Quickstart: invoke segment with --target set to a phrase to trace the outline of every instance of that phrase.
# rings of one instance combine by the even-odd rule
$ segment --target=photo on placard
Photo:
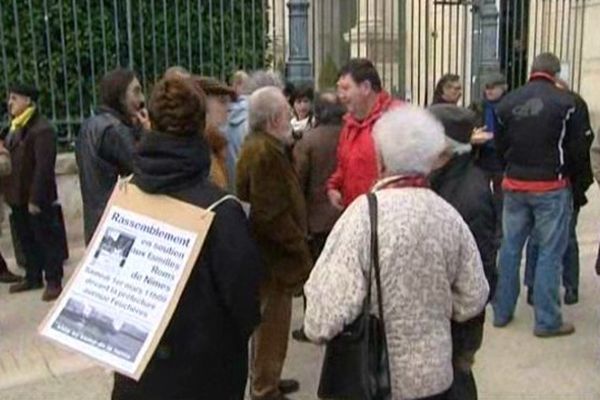
[[[130,252],[135,242],[136,238],[131,235],[112,228],[108,228],[93,256],[94,260],[94,265],[104,265],[108,267],[112,267],[117,266],[121,269],[125,264]]]
[[[53,329],[63,333],[79,341],[95,347],[100,350],[110,353],[132,363],[138,355],[149,333],[147,328],[134,325],[131,321],[125,322],[118,318],[99,311],[94,305],[80,298],[78,299],[70,298],[67,303],[54,322]]]

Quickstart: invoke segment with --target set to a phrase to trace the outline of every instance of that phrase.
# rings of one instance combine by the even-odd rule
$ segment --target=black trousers
[[[15,232],[17,236],[25,257],[26,280],[31,283],[41,283],[44,277],[48,284],[60,284],[63,276],[63,235],[61,230],[60,223],[56,217],[56,213],[51,206],[44,207],[39,215],[30,215],[27,206],[11,206]]]

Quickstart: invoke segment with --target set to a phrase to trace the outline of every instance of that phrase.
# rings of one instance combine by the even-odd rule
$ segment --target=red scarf
[[[425,176],[421,175],[414,175],[408,176],[400,175],[387,178],[379,182],[375,185],[375,190],[397,188],[429,188],[429,181]]]

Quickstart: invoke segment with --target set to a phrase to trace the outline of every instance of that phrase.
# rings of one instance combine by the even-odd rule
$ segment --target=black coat
[[[496,258],[498,247],[498,242],[496,238],[496,216],[494,204],[489,182],[482,169],[475,165],[469,153],[454,158],[440,170],[434,172],[431,178],[432,189],[457,210],[467,224],[477,244],[482,260],[485,275],[490,287],[489,300],[494,296],[497,279]],[[467,353],[474,353],[479,349],[482,343],[485,312],[467,321],[460,323],[452,321],[453,357],[457,358]]]
[[[129,175],[133,172],[133,155],[135,148],[135,144],[139,137],[139,130],[123,122],[123,118],[113,110],[104,107],[100,109],[96,115],[84,121],[77,138],[75,152],[79,173],[81,191],[83,203],[84,235],[86,243],[90,241],[118,178]]]
[[[496,235],[496,215],[493,197],[488,179],[482,169],[475,165],[470,154],[466,154],[455,157],[440,170],[434,172],[431,177],[431,185],[433,190],[457,210],[469,227],[477,244],[481,256],[485,274],[490,286],[490,299],[493,295],[497,279],[496,258],[499,245]]]
[[[136,382],[116,373],[113,399],[133,400],[200,399],[238,400],[243,399],[248,367],[248,342],[251,334],[260,321],[259,283],[262,278],[263,268],[257,247],[251,238],[246,216],[238,202],[228,200],[215,209],[216,214],[200,256],[194,267],[172,318],[158,347],[140,381]],[[150,132],[142,137],[134,163],[135,172],[133,182],[146,192],[169,195],[191,204],[206,208],[226,194],[207,180],[210,164],[209,148],[200,137],[180,138]]]
[[[556,87],[553,81],[544,77],[533,79],[524,86],[506,95],[496,108],[499,124],[495,137],[495,141],[498,154],[506,163],[506,177],[526,181],[551,181],[580,174],[585,168],[585,158],[590,149],[585,144],[585,124],[575,98],[572,94]]]
[[[32,203],[42,208],[50,207],[57,199],[57,190],[55,173],[56,153],[56,134],[48,120],[36,110],[33,115],[24,127],[13,133],[9,133],[4,139],[6,147],[11,154],[12,171],[10,175],[4,179],[4,191],[6,202],[12,206],[27,206],[28,203]]]

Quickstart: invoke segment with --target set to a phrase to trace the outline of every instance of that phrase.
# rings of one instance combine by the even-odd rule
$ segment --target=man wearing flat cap
[[[443,125],[445,130],[447,147],[440,157],[438,168],[432,174],[430,178],[432,189],[456,209],[466,222],[475,239],[481,256],[485,274],[490,288],[490,299],[493,295],[497,279],[496,260],[498,245],[496,237],[496,217],[493,198],[488,179],[484,171],[474,163],[470,141],[475,126],[476,118],[474,111],[448,104],[439,104],[428,108]],[[475,354],[482,342],[485,316],[483,312],[472,319],[462,323],[452,322],[454,382],[449,392],[449,400],[477,400],[477,391],[472,369]]]
[[[11,174],[5,179],[5,199],[11,208],[15,231],[25,256],[26,268],[25,280],[10,286],[10,294],[42,288],[44,278],[47,284],[41,300],[51,301],[57,298],[63,289],[61,285],[63,274],[62,233],[53,205],[57,199],[57,190],[55,174],[56,150],[56,136],[53,128],[45,117],[37,110],[35,102],[39,96],[35,87],[20,83],[12,85],[9,89],[8,110],[11,117],[10,127],[3,143],[10,153],[12,164]]]

